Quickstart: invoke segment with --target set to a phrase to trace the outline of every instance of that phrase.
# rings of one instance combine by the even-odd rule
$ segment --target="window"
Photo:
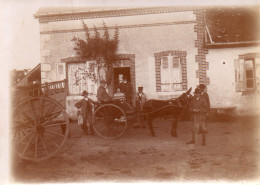
[[[63,80],[66,78],[65,74],[66,76],[65,71],[65,64],[60,63],[56,63],[56,72],[57,80]]]
[[[246,82],[246,88],[249,89],[253,89],[254,87],[255,82],[254,73],[254,61],[252,60],[245,60],[245,66]]]
[[[259,58],[241,58],[235,60],[235,75],[236,91],[239,92],[243,92],[253,90],[255,90],[257,86],[258,83],[259,85],[259,76],[258,74],[260,65]]]
[[[180,90],[182,90],[182,74],[181,61],[180,57],[174,56],[168,55],[170,56],[162,56],[160,60],[161,60],[161,91],[168,92]]]

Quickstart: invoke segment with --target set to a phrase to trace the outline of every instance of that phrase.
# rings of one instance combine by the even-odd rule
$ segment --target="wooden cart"
[[[12,106],[13,104],[11,119],[11,124],[12,150],[23,159],[34,161],[38,161],[47,159],[55,155],[60,150],[67,140],[69,133],[69,120],[65,109],[66,87],[66,81],[59,81],[39,85],[34,85],[23,87],[17,87],[12,95]]]
[[[119,137],[123,135],[127,129],[131,126],[131,124],[135,121],[136,117],[135,111],[133,109],[129,104],[125,102],[113,101],[113,102],[101,104],[95,108],[92,121],[94,130],[96,134],[102,138],[107,139],[114,139]]]

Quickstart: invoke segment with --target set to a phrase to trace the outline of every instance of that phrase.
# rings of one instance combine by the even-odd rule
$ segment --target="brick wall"
[[[199,84],[203,84],[208,85],[210,84],[210,80],[208,76],[207,75],[207,71],[209,68],[209,62],[206,61],[206,55],[208,52],[207,48],[204,48],[205,29],[204,13],[203,10],[197,10],[193,12],[196,14],[197,22],[195,26],[194,25],[194,30],[197,34],[197,38],[195,41],[195,46],[197,49],[197,53],[195,56],[195,61],[196,61],[198,65],[198,69],[196,72],[196,78],[200,79],[199,80]]]

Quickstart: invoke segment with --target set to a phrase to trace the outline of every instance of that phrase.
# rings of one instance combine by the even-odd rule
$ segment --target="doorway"
[[[114,88],[113,90],[115,94],[117,88],[118,88],[120,83],[123,82],[123,76],[126,76],[127,77],[127,81],[131,83],[132,83],[131,80],[130,71],[130,67],[117,67],[119,68],[114,68],[114,82],[113,86]]]

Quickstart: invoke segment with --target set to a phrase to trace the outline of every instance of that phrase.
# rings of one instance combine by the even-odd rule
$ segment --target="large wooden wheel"
[[[63,107],[58,102],[53,99],[46,97],[29,97],[21,102],[13,109],[12,114],[11,134],[12,138],[12,148],[22,159],[34,161],[38,161],[47,159],[53,156],[61,149],[69,135],[69,120],[67,115]]]
[[[125,113],[122,108],[116,105],[112,104],[106,104],[99,106],[95,111],[93,117],[93,126],[94,130],[98,136],[99,136],[106,139],[114,139],[119,137],[124,134],[127,128],[127,118]]]

